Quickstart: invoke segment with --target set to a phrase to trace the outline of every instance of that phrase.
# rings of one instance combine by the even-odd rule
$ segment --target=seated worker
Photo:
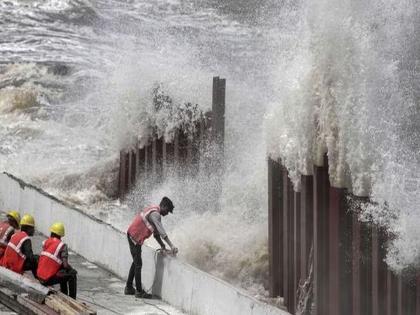
[[[19,229],[20,215],[18,211],[12,210],[14,211],[9,211],[7,214],[7,220],[0,223],[0,259],[2,258],[6,249],[7,245],[10,240],[11,236],[15,233],[15,230]]]
[[[162,239],[170,246],[172,255],[176,255],[178,253],[178,249],[173,245],[163,227],[161,221],[161,216],[165,216],[173,212],[174,206],[171,200],[167,197],[163,197],[159,206],[153,205],[146,208],[135,216],[127,231],[127,235],[129,246],[133,261],[130,268],[125,289],[123,294],[130,295],[134,295],[139,298],[152,298],[152,295],[144,291],[142,287],[141,281],[142,259],[141,255],[143,242],[152,235],[153,235],[161,247],[162,250],[166,251],[166,247],[162,240]],[[136,290],[134,289],[133,284],[135,278]]]
[[[70,266],[68,262],[68,249],[66,244],[61,241],[61,237],[64,237],[65,233],[65,229],[63,223],[57,222],[50,227],[50,238],[49,238],[43,242],[43,248],[39,260],[37,274],[39,281],[46,286],[51,286],[56,284],[60,284],[61,293],[68,295],[74,299],[76,299],[77,289],[77,271]]]
[[[21,229],[14,234],[12,236],[6,248],[2,261],[2,266],[6,267],[6,268],[18,273],[23,274],[24,271],[31,270],[35,278],[36,277],[36,273],[38,256],[33,254],[31,241],[30,236],[34,235],[35,228],[35,223],[34,219],[31,215],[25,214],[22,218],[20,222]]]

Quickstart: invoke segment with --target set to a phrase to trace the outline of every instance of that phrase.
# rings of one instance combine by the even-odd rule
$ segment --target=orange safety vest
[[[13,234],[14,230],[13,226],[10,225],[8,221],[5,221],[0,223],[0,257],[2,257],[6,249],[8,242],[8,237],[12,232]]]
[[[50,238],[43,242],[43,250],[40,254],[37,271],[37,275],[40,280],[44,281],[48,281],[52,277],[58,272],[62,265],[62,261],[60,258],[60,252],[62,248],[65,244],[59,239],[54,237],[50,237]]]
[[[21,274],[24,272],[23,268],[26,257],[21,250],[22,245],[25,241],[29,239],[29,237],[25,231],[19,231],[12,236],[8,244],[3,257],[2,261],[2,265],[7,268],[13,271]]]
[[[138,214],[137,214],[129,227],[127,233],[136,244],[141,245],[145,242],[144,241],[152,235],[154,231],[154,227],[150,223],[148,220],[148,216],[155,211],[160,213],[160,206],[154,205],[146,208]]]

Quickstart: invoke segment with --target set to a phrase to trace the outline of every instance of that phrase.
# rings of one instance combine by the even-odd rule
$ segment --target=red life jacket
[[[14,233],[14,229],[13,226],[10,225],[8,221],[5,221],[0,223],[0,257],[2,257],[6,249],[8,242],[8,236],[11,234],[9,233]]]
[[[154,205],[144,209],[143,211],[136,215],[134,219],[129,227],[127,232],[128,234],[136,244],[141,245],[145,242],[144,241],[152,235],[154,231],[154,227],[150,223],[148,220],[148,216],[155,211],[160,213],[160,206]]]
[[[40,280],[44,281],[48,281],[52,277],[58,272],[62,265],[62,261],[60,258],[60,252],[62,248],[65,244],[59,239],[54,237],[50,237],[50,238],[43,242],[43,250],[40,254],[37,271],[37,275]]]
[[[11,238],[8,244],[2,259],[2,265],[7,268],[13,271],[21,274],[24,272],[23,268],[26,257],[21,250],[22,245],[25,241],[29,239],[29,237],[25,231],[19,231],[14,234]]]

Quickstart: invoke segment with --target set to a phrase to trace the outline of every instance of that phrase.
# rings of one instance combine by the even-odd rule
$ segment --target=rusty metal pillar
[[[415,308],[416,308],[415,314],[418,315],[420,315],[420,272],[417,272],[416,279],[415,278],[416,290],[415,296],[416,300],[416,304]]]
[[[271,297],[283,296],[283,263],[281,249],[283,239],[282,228],[283,230],[282,221],[283,211],[282,190],[283,189],[282,182],[282,166],[276,161],[269,158],[268,161],[268,212],[269,221],[268,219],[269,227],[269,270],[270,274],[269,279],[269,291]]]
[[[339,246],[340,242],[340,237],[339,232],[340,226],[339,222],[340,208],[340,204],[342,191],[334,187],[330,187],[330,193],[328,223],[329,233],[328,238],[329,254],[328,258],[329,272],[329,279],[328,286],[329,290],[328,295],[329,314],[335,314],[339,315],[340,303],[340,283],[339,279],[340,271],[340,250]]]
[[[221,146],[221,151],[223,151],[225,130],[225,109],[226,79],[221,79],[218,77],[213,77],[212,110],[212,124],[213,138],[217,144]]]
[[[311,247],[313,243],[313,180],[313,176],[302,176],[301,179],[301,225],[300,232],[301,230],[301,255],[300,262],[301,260],[300,273],[302,279],[306,279],[308,275],[309,271],[309,258]]]
[[[126,171],[127,192],[132,187],[132,183],[133,165],[133,158],[132,151],[130,150],[126,153],[127,155],[127,173]]]
[[[293,245],[293,233],[292,229],[293,221],[293,189],[292,184],[288,176],[287,170],[283,168],[283,237],[283,289],[284,301],[287,308],[290,312],[292,310],[293,292],[292,282],[293,276],[293,249],[291,248]]]
[[[328,260],[328,228],[327,224],[328,220],[329,186],[330,188],[328,170],[327,159],[324,159],[324,166],[321,167],[315,166],[314,171],[314,253],[314,284],[315,314],[318,315],[329,315],[329,310],[328,306],[330,302],[328,299],[328,275],[329,271]]]
[[[301,278],[301,268],[300,270],[301,262],[301,228],[302,230],[301,221],[301,192],[296,192],[295,190],[293,199],[294,201],[294,220],[293,225],[294,237],[293,252],[294,256],[293,261],[293,269],[294,273],[293,282],[293,313],[295,312],[297,304],[297,293]]]
[[[155,177],[157,173],[157,149],[156,138],[153,138],[152,143],[151,141],[151,145],[152,155],[151,153],[152,159],[151,158],[152,165],[152,175]]]
[[[155,139],[155,173],[158,179],[161,179],[163,174],[163,149],[164,141],[162,137],[158,139]]]
[[[362,222],[360,231],[361,231],[360,245],[361,247],[361,257],[359,258],[361,271],[361,280],[360,278],[361,285],[360,290],[361,312],[367,315],[372,314],[372,240],[371,225]]]
[[[361,237],[360,232],[360,223],[358,219],[358,213],[352,213],[353,220],[352,225],[352,315],[362,315],[361,310],[360,292],[361,282],[360,276],[361,278],[360,262],[361,256],[360,241]]]
[[[137,170],[138,176],[142,176],[140,175],[144,174],[145,162],[145,157],[146,159],[145,153],[146,151],[144,147],[140,148],[139,146],[138,151],[138,163]]]
[[[372,229],[372,315],[381,315],[386,314],[386,297],[387,275],[387,267],[385,262],[386,248],[385,249],[386,237],[384,231],[376,226],[373,226]]]
[[[145,168],[146,166],[145,172],[147,176],[150,176],[152,174],[153,168],[153,150],[152,143],[148,143],[146,147],[146,159]]]
[[[128,164],[127,153],[123,150],[121,151],[120,152],[120,159],[119,178],[119,197],[122,198],[126,193],[128,189],[127,184],[127,178]]]
[[[352,235],[351,231],[352,225],[352,217],[348,210],[348,205],[346,201],[346,190],[342,188],[329,187],[328,214],[328,289],[327,293],[328,307],[329,314],[340,315],[352,315],[351,304],[351,291],[352,269]]]
[[[135,149],[130,150],[131,160],[131,169],[130,174],[131,172],[130,181],[133,186],[134,186],[136,182],[138,169],[138,152],[137,148],[133,148]]]
[[[178,130],[176,130],[174,135],[174,139],[173,146],[174,144],[173,151],[173,164],[178,168],[180,164],[180,150],[179,137],[180,131]]]
[[[398,309],[398,288],[397,279],[395,275],[394,275],[392,271],[388,270],[387,273],[387,283],[386,304],[386,315],[397,315]]]
[[[294,254],[295,244],[295,237],[294,224],[295,220],[294,218],[295,214],[294,207],[295,202],[294,201],[295,194],[292,182],[288,176],[288,186],[289,184],[288,192],[289,194],[287,198],[288,200],[288,262],[288,268],[289,272],[288,281],[288,291],[289,289],[288,298],[288,310],[293,314],[295,313],[296,295],[294,278],[295,272],[294,272],[296,265],[294,260],[295,256]]]

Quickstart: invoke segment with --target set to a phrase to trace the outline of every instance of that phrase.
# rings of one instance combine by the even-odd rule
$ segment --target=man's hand
[[[172,255],[175,256],[176,256],[178,252],[178,248],[174,247],[172,247],[171,250]]]

